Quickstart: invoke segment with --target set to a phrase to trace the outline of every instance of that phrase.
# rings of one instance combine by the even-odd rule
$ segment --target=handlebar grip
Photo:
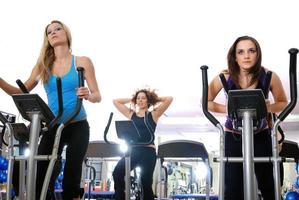
[[[57,87],[58,97],[59,113],[61,112],[62,114],[63,110],[63,104],[62,89],[62,85],[61,78],[58,77],[56,80]]]
[[[77,69],[78,73],[79,83],[79,87],[84,87],[84,68],[82,67],[78,67]]]
[[[111,112],[109,118],[108,122],[104,131],[104,141],[109,144],[110,144],[110,141],[108,141],[107,136],[109,129],[113,116],[113,112]]]
[[[202,108],[203,112],[205,115],[214,126],[218,126],[216,125],[219,124],[219,121],[209,112],[207,108],[208,102],[208,79],[207,74],[208,66],[204,65],[202,67],[201,65],[202,75],[202,83],[203,87],[202,92]]]
[[[56,82],[57,89],[58,103],[59,108],[57,116],[50,122],[49,127],[51,129],[56,125],[58,121],[61,117],[63,112],[63,105],[62,88],[62,83],[61,78],[57,77]]]
[[[91,182],[94,182],[96,178],[96,170],[94,166],[88,164],[88,159],[86,158],[84,162],[86,166],[87,167],[91,169],[93,176],[91,179]]]
[[[80,111],[82,104],[82,100],[83,102],[82,98],[77,98],[77,102],[75,110],[70,115],[68,119],[64,122],[65,126],[69,124],[76,116]],[[79,78],[78,83],[79,87],[83,87],[84,85],[84,69],[83,67],[79,67],[77,68],[78,74],[78,80]]]
[[[297,74],[296,70],[297,66],[297,59],[298,49],[294,48],[292,48],[288,51],[290,55],[290,65],[289,70],[290,88],[290,92],[291,100],[289,104],[287,106],[280,114],[278,117],[281,120],[279,121],[283,121],[293,109],[296,105],[297,99]]]
[[[26,87],[20,79],[17,79],[16,82],[19,87],[23,93],[29,93],[28,89]]]

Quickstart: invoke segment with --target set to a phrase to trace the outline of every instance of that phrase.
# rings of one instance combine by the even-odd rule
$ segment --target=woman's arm
[[[272,77],[270,85],[271,85],[271,92],[274,99],[274,103],[271,103],[267,104],[268,113],[269,112],[276,113],[280,112],[285,108],[288,103],[286,95],[281,81],[276,73],[272,72]]]
[[[8,83],[4,80],[1,77],[0,79],[0,86],[2,90],[6,92],[6,93],[10,95],[15,94],[22,93],[20,89]]]
[[[152,112],[152,115],[155,122],[157,122],[160,116],[165,112],[172,102],[173,101],[173,97],[169,96],[165,96],[163,97],[159,97],[158,99],[159,103],[157,107],[156,106]]]
[[[31,91],[37,84],[39,80],[38,79],[39,74],[38,72],[38,68],[36,67],[34,67],[29,78],[28,79],[24,84],[28,90],[29,91]],[[6,92],[6,93],[10,95],[22,93],[21,89],[12,85],[8,83],[4,80],[1,77],[0,79],[0,86],[2,90]]]
[[[101,96],[97,82],[96,78],[95,71],[92,61],[87,57],[79,57],[78,56],[77,61],[78,66],[80,66],[84,67],[85,71],[84,73],[86,82],[87,82],[88,87],[82,87],[78,88],[77,93],[78,96],[93,103],[100,102],[101,100]]]
[[[226,105],[217,103],[214,100],[223,87],[221,82],[219,76],[216,76],[211,82],[209,85],[208,92],[208,109],[213,112],[222,113],[227,113]]]
[[[126,104],[131,103],[131,99],[129,98],[117,98],[119,99],[114,99],[113,102],[114,106],[116,107],[119,112],[120,112],[129,119],[131,118],[133,111],[126,106]]]

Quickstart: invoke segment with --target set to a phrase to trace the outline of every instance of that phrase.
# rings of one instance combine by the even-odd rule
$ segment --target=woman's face
[[[257,60],[257,50],[255,44],[250,40],[241,40],[236,46],[236,61],[240,67],[240,71],[241,70],[247,71],[248,70],[256,64]]]
[[[54,47],[60,45],[67,44],[67,37],[66,33],[61,24],[57,23],[51,23],[47,28],[47,34],[48,40],[51,46]]]
[[[148,107],[148,100],[146,94],[143,92],[139,92],[136,99],[136,103],[140,109],[147,109]]]

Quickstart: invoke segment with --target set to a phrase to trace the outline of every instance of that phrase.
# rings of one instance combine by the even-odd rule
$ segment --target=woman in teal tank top
[[[43,45],[37,62],[33,69],[29,78],[25,83],[26,88],[30,91],[41,81],[47,94],[49,106],[55,115],[58,111],[58,107],[56,85],[56,77],[61,77],[63,94],[64,112],[60,122],[63,122],[74,109],[76,105],[77,97],[82,98],[90,102],[94,103],[102,101],[96,78],[94,67],[90,58],[71,55],[71,47],[72,41],[70,31],[66,25],[59,21],[55,20],[45,27]],[[64,175],[62,187],[63,191],[63,200],[69,200],[80,199],[80,195],[81,191],[80,186],[82,164],[89,142],[89,126],[86,117],[86,113],[83,106],[81,110],[73,121],[63,129],[59,149],[59,154],[61,154],[64,146],[67,145],[66,152],[66,159],[64,169]],[[55,130],[51,130],[50,132],[43,135],[40,142],[38,150],[39,154],[45,155],[51,153],[52,149],[48,147],[53,146],[54,136]],[[36,199],[39,199],[40,194],[46,171],[48,165],[48,161],[40,161],[37,167]],[[0,88],[10,95],[23,92],[18,88],[13,86],[0,78]],[[78,78],[76,70],[78,66],[83,67],[85,72],[84,77],[87,83],[87,87],[78,87]],[[54,181],[56,177],[52,177]],[[53,184],[51,189],[54,189]]]

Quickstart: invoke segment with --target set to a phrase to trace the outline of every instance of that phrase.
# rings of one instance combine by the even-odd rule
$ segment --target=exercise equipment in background
[[[195,173],[196,169],[193,170],[191,166],[189,172],[190,177],[187,179],[186,174],[181,178],[190,183],[186,183],[180,188],[175,188],[175,191],[172,192],[166,191],[170,189],[168,186],[167,182],[169,178],[162,179],[162,170],[163,162],[174,162],[178,163],[182,162],[186,162],[202,164],[206,167],[199,173],[205,173],[205,185],[204,194],[200,194],[203,199],[210,199],[210,192],[212,180],[212,172],[210,167],[208,154],[205,147],[203,143],[193,141],[183,140],[174,140],[165,142],[158,145],[158,156],[160,167],[158,171],[158,189],[157,187],[158,199],[159,199],[169,196],[172,198],[179,198],[181,194],[192,199],[192,195],[200,195],[194,193],[195,188],[191,187],[192,183],[195,178]],[[167,170],[168,178],[171,173],[168,173],[169,169],[173,171],[176,169],[172,167],[167,169]],[[198,193],[199,188],[196,188]],[[187,188],[189,184],[190,188]],[[186,194],[188,190],[189,194]]]

